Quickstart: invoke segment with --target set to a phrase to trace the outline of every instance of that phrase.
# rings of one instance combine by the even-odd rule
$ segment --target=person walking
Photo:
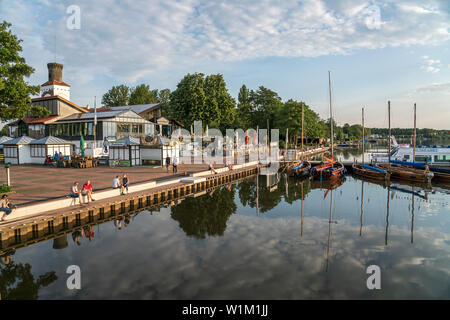
[[[172,165],[173,165],[173,173],[177,173],[178,162],[178,158],[176,157],[174,157]]]
[[[165,161],[166,161],[166,165],[167,173],[169,172],[169,168],[171,160],[169,155],[167,155]]]
[[[124,195],[125,193],[124,194],[125,188],[128,195],[129,178],[128,180],[127,174],[123,174],[122,181],[121,190],[121,194]]]

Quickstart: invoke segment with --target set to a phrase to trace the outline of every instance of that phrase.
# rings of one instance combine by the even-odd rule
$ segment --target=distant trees
[[[117,85],[119,86],[114,86],[107,92],[103,95],[102,100],[102,105],[105,106],[123,106],[128,104],[128,102],[130,94],[130,89],[128,86],[122,85]]]

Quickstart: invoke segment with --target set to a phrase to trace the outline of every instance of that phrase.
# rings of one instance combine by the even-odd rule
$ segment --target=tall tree
[[[269,120],[269,124],[270,128],[274,128],[276,116],[280,111],[283,105],[281,99],[276,92],[262,86],[260,86],[257,91],[250,91],[250,101],[252,106],[253,114],[253,119],[252,121],[254,126],[258,126],[261,128],[267,128],[267,120]]]
[[[128,86],[124,85],[117,85],[119,86],[114,86],[107,92],[103,95],[102,100],[102,105],[105,106],[123,106],[127,105],[129,98],[130,93],[130,89]]]
[[[157,102],[159,103],[163,103],[164,105],[162,111],[163,109],[163,116],[168,117],[173,117],[173,113],[171,110],[170,101],[170,97],[171,93],[170,89],[163,89],[158,92]]]
[[[27,65],[25,59],[19,55],[22,51],[21,41],[10,30],[11,24],[5,21],[0,24],[0,120],[5,121],[24,117],[31,108],[31,100],[30,96],[39,93],[39,86],[31,86],[23,79],[29,77],[35,71],[31,66]],[[36,108],[44,109],[41,106]]]
[[[182,122],[185,127],[189,127],[195,121],[202,121],[204,127],[207,125],[223,130],[232,126],[234,121],[235,113],[235,101],[227,91],[226,84],[221,74],[210,75],[205,78],[205,75],[201,73],[188,74],[178,83],[177,88],[171,95],[170,99],[171,109],[175,118]]]
[[[213,75],[210,75],[206,77],[204,86],[206,95],[205,106],[207,114],[207,118],[205,120],[210,127],[218,128],[223,131],[232,127],[235,117],[235,108],[236,104],[234,98],[232,98],[228,91],[222,74],[217,74]]]
[[[176,90],[172,92],[170,99],[171,103],[171,109],[175,118],[179,121],[181,121],[186,128],[188,128],[197,120],[204,120],[204,113],[206,96],[204,89],[204,74],[200,73],[186,74],[178,84]]]
[[[253,123],[252,122],[252,113],[253,111],[251,107],[250,99],[249,95],[249,91],[244,84],[240,89],[238,96],[238,102],[236,114],[236,126],[244,130],[252,127]]]
[[[158,90],[150,90],[150,89],[149,85],[141,84],[132,89],[130,94],[128,103],[129,105],[133,105],[148,104],[157,103],[157,96]]]

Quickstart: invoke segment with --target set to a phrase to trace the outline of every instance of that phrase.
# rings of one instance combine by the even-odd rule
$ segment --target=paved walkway
[[[87,179],[90,179],[94,189],[94,200],[95,198],[95,191],[105,189],[111,188],[113,178],[117,175],[121,176],[125,172],[129,178],[130,184],[154,180],[160,181],[166,179],[170,179],[177,176],[184,176],[183,172],[192,173],[207,170],[209,165],[205,164],[196,165],[192,164],[190,165],[178,165],[178,174],[172,174],[172,167],[167,174],[166,168],[156,167],[118,167],[112,168],[105,166],[100,166],[96,168],[79,169],[75,168],[52,168],[39,165],[29,165],[11,166],[10,171],[11,183],[13,186],[13,192],[8,195],[11,202],[16,205],[31,204],[41,201],[50,200],[68,195],[73,182],[77,180],[81,188]],[[6,184],[6,169],[0,169],[0,183]],[[214,165],[219,168],[224,166]]]

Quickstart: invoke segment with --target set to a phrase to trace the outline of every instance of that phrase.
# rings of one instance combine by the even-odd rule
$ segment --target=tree
[[[51,113],[49,110],[40,106],[37,106],[33,105],[30,107],[30,111],[29,113],[31,117],[36,118],[43,118],[48,117]]]
[[[177,89],[170,95],[171,109],[175,118],[183,123],[184,127],[188,128],[197,120],[204,120],[204,110],[206,97],[204,89],[204,74],[200,73],[186,74],[178,84]]]
[[[253,124],[252,121],[252,110],[249,95],[249,91],[245,85],[243,85],[240,90],[238,96],[238,102],[236,114],[236,126],[244,130],[251,128]]]
[[[260,86],[256,92],[251,90],[249,95],[250,99],[251,107],[253,111],[252,116],[252,122],[254,127],[258,126],[261,128],[267,128],[267,120],[269,120],[269,124],[270,128],[274,128],[276,116],[280,112],[283,105],[281,99],[276,92],[273,91],[262,86]]]
[[[162,103],[164,104],[163,109],[163,116],[168,117],[173,117],[170,105],[170,97],[171,93],[170,89],[162,89],[164,90],[160,90],[158,94],[157,101],[158,103]]]
[[[223,131],[232,127],[235,119],[235,108],[236,104],[234,98],[232,98],[227,89],[226,84],[221,74],[207,76],[204,84],[206,97],[205,104],[207,115],[206,119],[204,119],[210,127],[218,128]]]
[[[105,106],[123,106],[127,105],[129,98],[130,93],[130,89],[128,86],[124,85],[120,85],[116,86],[113,86],[108,92],[103,95],[102,100],[102,105]]]
[[[235,116],[235,101],[227,91],[226,84],[221,74],[206,76],[200,72],[193,74],[187,74],[178,84],[176,90],[171,93],[170,100],[171,110],[175,118],[182,122],[186,129],[196,121],[202,121],[205,128],[208,125],[222,130],[232,126]]]
[[[4,20],[0,25],[0,120],[5,121],[13,119],[23,118],[31,108],[31,100],[30,96],[39,93],[39,86],[30,86],[23,78],[29,78],[34,71],[31,66],[27,65],[25,59],[19,55],[22,50],[20,43],[23,41],[18,39],[16,35],[12,34],[10,29],[11,25]]]
[[[150,104],[157,103],[157,100],[158,90],[150,90],[150,89],[149,85],[141,84],[132,89],[129,98],[128,103],[129,105],[133,105]]]

